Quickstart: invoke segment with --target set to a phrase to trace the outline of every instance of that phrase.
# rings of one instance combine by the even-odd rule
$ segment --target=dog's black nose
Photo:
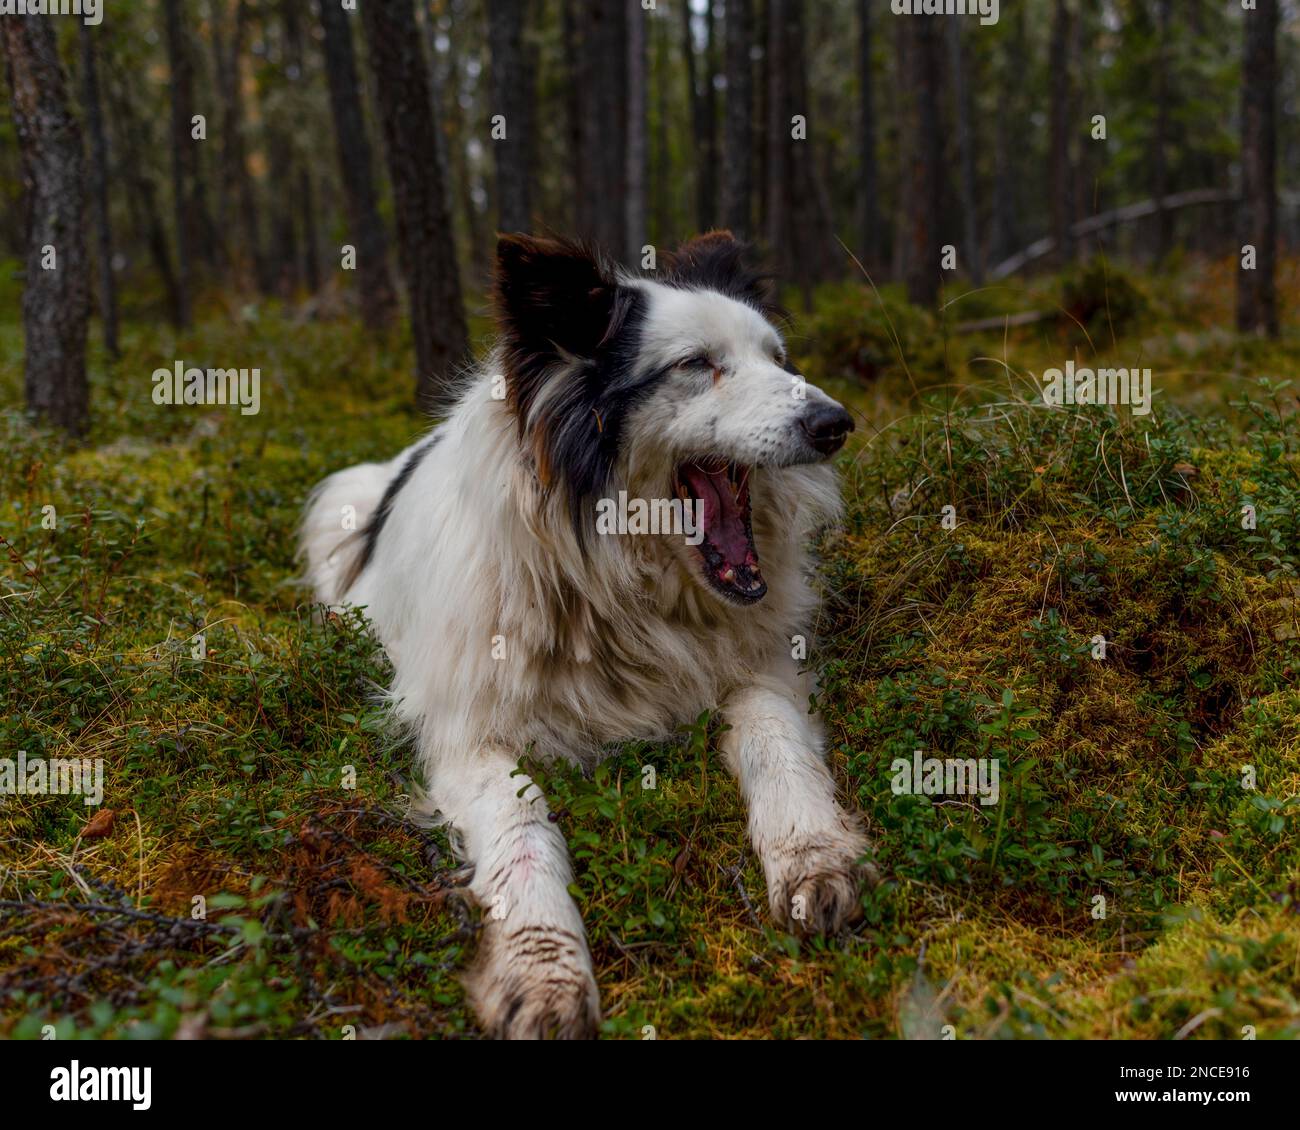
[[[821,454],[830,455],[837,451],[843,444],[848,433],[854,429],[853,419],[841,405],[832,403],[813,407],[800,419],[800,425],[810,445]]]

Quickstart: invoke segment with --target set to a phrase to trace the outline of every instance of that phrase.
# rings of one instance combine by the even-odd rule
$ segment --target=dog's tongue
[[[693,464],[683,468],[683,476],[702,505],[703,534],[732,566],[757,565],[757,557],[748,526],[748,485],[743,483],[735,494],[725,468],[710,472]]]

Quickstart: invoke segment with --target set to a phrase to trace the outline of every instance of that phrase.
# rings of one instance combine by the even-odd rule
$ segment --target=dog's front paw
[[[874,866],[860,861],[870,848],[870,841],[845,814],[839,824],[822,833],[803,835],[772,847],[763,860],[772,914],[778,923],[797,934],[832,934],[859,919],[862,913],[860,894],[863,882],[876,882],[877,876]]]
[[[556,926],[530,925],[514,928],[490,923],[484,932],[475,966],[464,978],[469,998],[485,1030],[495,1039],[593,1039],[600,1021],[599,1001],[591,961],[583,936]]]

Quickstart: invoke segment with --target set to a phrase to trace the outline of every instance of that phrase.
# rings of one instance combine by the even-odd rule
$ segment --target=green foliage
[[[941,364],[942,354],[937,347],[934,316],[907,302],[891,287],[881,293],[857,284],[823,287],[819,293],[817,307],[805,328],[791,338],[791,346],[810,381],[845,380],[860,384],[888,374],[905,373],[910,365],[924,369]]]
[[[1123,337],[1142,326],[1152,313],[1152,304],[1130,275],[1102,257],[1097,257],[1077,266],[1064,276],[1060,301],[1061,308],[1073,324],[1077,342],[1106,342]]]
[[[569,843],[611,1036],[637,1039],[646,1023],[663,1035],[900,1036],[949,1021],[963,1037],[1170,1036],[1210,1006],[1224,1011],[1196,1034],[1226,1035],[1245,1022],[1269,1036],[1297,1035],[1296,926],[1300,652],[1292,636],[1300,553],[1293,392],[1285,383],[1247,383],[1223,411],[1158,410],[1142,421],[1103,408],[1047,410],[1005,372],[869,430],[845,460],[845,529],[825,544],[826,613],[811,661],[839,785],[867,817],[883,882],[863,894],[864,924],[846,938],[799,940],[771,926],[761,866],[746,843],[744,807],[716,755],[720,722],[703,715],[676,744],[631,744],[594,771],[526,763]],[[206,1034],[340,1037],[345,1022],[395,1035],[460,1035],[474,1030],[457,977],[473,957],[476,930],[443,832],[421,832],[401,817],[410,753],[373,696],[389,674],[359,615],[314,617],[294,585],[293,530],[304,494],[328,469],[389,454],[416,435],[402,347],[326,321],[302,327],[258,307],[162,346],[131,331],[118,366],[95,365],[95,429],[86,447],[67,446],[11,413],[0,417],[0,566],[0,740],[8,750],[104,757],[115,829],[78,845],[87,812],[76,797],[24,797],[0,807],[0,836],[9,847],[0,895],[33,908],[0,923],[0,1033],[33,1038],[50,1022],[62,1038]],[[147,378],[159,347],[192,357],[241,350],[263,361],[263,413],[252,418],[153,407]],[[925,755],[998,760],[1000,801],[893,793],[891,763]],[[792,339],[829,368],[861,327],[841,325],[868,292],[822,293],[814,333],[842,334],[832,348],[796,327]],[[906,331],[918,384],[943,371],[939,330],[923,316]],[[102,905],[163,916],[167,926],[85,910],[84,882]],[[77,993],[44,977],[51,953],[88,979]],[[0,386],[14,400],[22,374],[9,352]],[[188,926],[191,898],[208,898],[207,925]],[[1243,529],[1241,505],[1256,506],[1257,529]],[[357,769],[357,790],[340,789],[346,765]],[[955,506],[955,530],[938,521],[942,506]],[[880,379],[908,384],[899,366]]]

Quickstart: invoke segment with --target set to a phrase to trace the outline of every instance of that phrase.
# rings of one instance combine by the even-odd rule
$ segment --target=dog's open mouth
[[[767,585],[760,571],[751,526],[751,506],[749,488],[750,467],[716,458],[690,460],[680,465],[675,472],[674,490],[680,499],[697,503],[695,510],[701,524],[702,540],[694,547],[701,557],[704,576],[712,587],[728,600],[743,604],[754,604],[767,593]]]

